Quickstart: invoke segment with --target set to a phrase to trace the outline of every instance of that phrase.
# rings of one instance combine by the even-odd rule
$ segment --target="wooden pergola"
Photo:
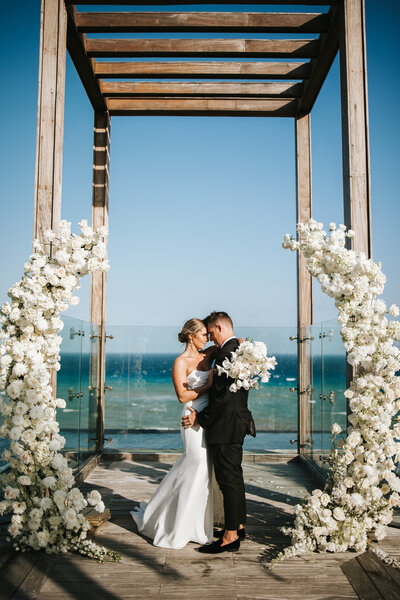
[[[137,11],[134,6],[153,5],[209,5],[208,1],[124,0],[42,0],[34,225],[34,236],[42,240],[44,231],[58,223],[61,217],[61,188],[66,49],[70,55],[94,110],[92,226],[108,225],[108,201],[110,126],[111,117],[134,115],[246,116],[291,118],[294,122],[297,189],[296,219],[304,221],[311,217],[311,146],[310,113],[335,57],[340,52],[344,210],[345,224],[356,232],[353,249],[371,256],[370,177],[364,0],[254,0],[248,3],[235,0],[219,1],[215,12]],[[307,396],[310,383],[310,363],[307,354],[306,329],[312,322],[312,283],[300,255],[297,266],[298,312],[298,380],[297,387],[299,410],[298,448],[300,454],[304,454],[309,425]],[[102,452],[104,432],[104,408],[106,274],[94,273],[91,286],[91,321],[100,325],[97,449]],[[245,12],[246,4],[271,5],[326,5],[325,12]],[[107,12],[82,12],[77,7],[84,5],[107,5]],[[148,39],[112,37],[121,33],[137,33],[154,35]],[[206,34],[206,38],[186,39],[173,36],[182,32]],[[226,4],[242,6],[238,12],[217,11]],[[289,39],[266,39],[264,34],[287,34]],[[127,5],[127,11],[113,12],[113,5]],[[246,34],[262,34],[259,39],[246,39]],[[94,33],[107,34],[107,38],[89,37]]]

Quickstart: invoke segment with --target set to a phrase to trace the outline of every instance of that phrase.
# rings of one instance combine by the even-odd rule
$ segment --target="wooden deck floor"
[[[136,533],[136,526],[128,513],[136,503],[150,498],[159,482],[172,465],[165,463],[125,461],[99,464],[82,486],[87,489],[96,488],[102,492],[106,504],[111,510],[112,518],[98,530],[95,540],[122,553],[122,563],[99,564],[94,561],[73,555],[58,558],[37,597],[41,600],[81,599],[92,600],[150,599],[173,600],[187,599],[228,600],[329,600],[354,599],[358,597],[339,565],[355,557],[354,552],[339,555],[321,554],[287,560],[270,572],[259,563],[260,556],[266,551],[281,549],[288,542],[278,528],[290,521],[293,507],[304,494],[315,486],[310,476],[298,462],[280,463],[249,463],[244,465],[248,509],[247,538],[241,545],[239,553],[214,556],[201,555],[195,551],[197,544],[189,544],[184,550],[169,550],[153,547],[150,542]],[[388,527],[388,537],[379,545],[393,556],[400,557],[400,530]]]

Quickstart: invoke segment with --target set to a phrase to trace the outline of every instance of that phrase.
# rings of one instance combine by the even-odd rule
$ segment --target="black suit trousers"
[[[244,524],[246,520],[246,512],[245,491],[241,464],[242,460],[242,443],[233,443],[231,444],[210,444],[209,448],[212,454],[216,480],[221,490],[224,501],[225,523],[225,529],[230,530],[237,530],[240,524]]]

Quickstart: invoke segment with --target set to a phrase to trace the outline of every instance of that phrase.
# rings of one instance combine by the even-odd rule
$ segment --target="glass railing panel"
[[[80,461],[80,431],[81,409],[81,381],[82,359],[82,342],[84,330],[82,321],[71,317],[63,317],[64,327],[60,333],[62,340],[60,351],[61,357],[61,368],[57,375],[57,396],[64,399],[67,406],[63,409],[57,409],[57,417],[60,427],[60,432],[66,439],[66,443],[63,451],[67,457],[71,468],[78,468]]]
[[[99,326],[90,323],[82,322],[82,329],[83,332],[82,341],[81,380],[80,392],[81,396],[80,427],[80,463],[97,451],[97,399],[98,395],[97,384],[99,363],[98,362],[99,334],[100,330]]]
[[[2,458],[2,455],[5,450],[9,449],[10,444],[11,440],[3,438],[0,437],[0,473],[8,468],[8,462]],[[0,412],[0,426],[4,424],[4,418],[2,414]],[[5,398],[7,398],[4,392],[0,392],[1,396]]]
[[[346,399],[344,395],[346,387],[346,355],[340,335],[340,327],[336,321],[323,322],[321,332],[323,363],[322,368],[323,390],[321,397],[321,440],[322,454],[324,458],[328,455],[331,447],[331,428],[333,423],[338,423],[341,427],[343,432],[346,433],[347,423],[347,416]]]
[[[180,420],[183,406],[177,400],[171,378],[172,363],[184,348],[177,340],[178,327],[107,327],[107,334],[114,337],[107,340],[106,365],[106,387],[113,387],[105,392],[105,450],[180,450],[182,446],[180,435]],[[296,334],[292,328],[240,328],[235,332],[239,336],[264,341],[268,348],[268,353],[277,355],[278,365],[269,383],[261,386],[260,390],[250,392],[249,404],[255,418],[258,434],[256,439],[246,437],[245,450],[254,451],[295,450],[296,446],[289,442],[297,437],[297,393],[289,390],[296,387],[297,375],[296,343],[288,338]]]
[[[310,354],[311,370],[311,389],[308,395],[310,422],[310,429],[305,450],[306,455],[320,466],[320,457],[322,449],[321,426],[321,404],[320,397],[322,393],[323,386],[321,369],[322,363],[321,328],[321,324],[316,324],[307,328],[308,345]]]

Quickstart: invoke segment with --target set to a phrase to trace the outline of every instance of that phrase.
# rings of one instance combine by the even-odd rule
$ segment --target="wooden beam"
[[[108,227],[109,175],[110,127],[110,119],[108,114],[95,112],[94,121],[93,166],[92,220],[93,229],[103,226]],[[105,372],[106,298],[107,272],[93,272],[91,280],[90,313],[91,323],[97,324],[99,329],[98,352],[92,357],[96,362],[93,369],[97,376],[97,449],[99,453],[103,450],[104,438],[104,398]]]
[[[205,78],[210,79],[215,78],[222,79],[226,78],[234,79],[306,79],[309,74],[309,62],[303,62],[221,62],[126,62],[103,62],[95,61],[94,68],[96,76],[100,78],[179,78]]]
[[[311,73],[308,81],[304,87],[303,95],[299,104],[299,114],[305,114],[311,111],[338,51],[339,47],[339,26],[337,9],[331,8],[329,13],[330,19],[330,27],[328,33],[323,34],[319,37],[320,45],[320,55],[316,58],[311,59],[310,65]]]
[[[36,159],[34,202],[34,227],[33,236],[44,243],[44,232],[48,229],[56,229],[61,219],[62,154],[63,148],[63,130],[65,83],[67,17],[63,0],[42,0],[41,7],[41,18],[39,64],[38,106],[37,123]],[[49,254],[51,254],[51,248],[47,247]]]
[[[86,52],[86,36],[78,32],[76,28],[75,21],[76,9],[72,6],[68,6],[67,47],[68,51],[94,110],[105,112],[107,108],[101,94],[98,82],[94,74],[94,70],[93,66],[94,60],[89,58]]]
[[[208,98],[170,98],[107,98],[107,104],[111,115],[167,115],[210,116],[274,116],[291,117],[295,116],[296,100],[267,99]]]
[[[218,83],[172,82],[107,82],[101,82],[101,90],[104,96],[108,97],[169,96],[245,96],[280,97],[291,98],[298,97],[301,92],[301,84],[292,82],[254,83],[240,83],[222,82]]]
[[[371,203],[369,137],[366,52],[364,0],[345,0],[340,10],[340,54],[342,121],[343,166],[344,200],[344,221],[347,226],[355,231],[355,237],[353,241],[353,248],[357,253],[364,252],[367,257],[372,257]]]
[[[298,322],[297,344],[298,352],[298,375],[297,379],[298,399],[298,448],[299,454],[305,454],[307,447],[307,441],[311,436],[310,400],[311,376],[311,366],[310,347],[307,341],[307,328],[312,324],[313,314],[312,278],[306,267],[306,258],[299,252],[297,256],[297,300]],[[312,198],[311,173],[311,148],[310,115],[295,118],[296,162],[296,193],[297,201],[296,216],[297,222],[307,222],[312,216],[311,202]]]
[[[319,33],[328,31],[329,21],[328,13],[257,13],[235,12],[186,12],[182,13],[168,12],[79,12],[75,14],[78,31],[89,33],[104,32],[108,33],[125,32],[169,32],[173,31],[194,32],[211,32],[216,31],[266,33]]]
[[[200,55],[206,57],[218,57],[222,56],[231,57],[296,58],[310,58],[318,55],[319,43],[317,39],[288,40],[275,39],[271,40],[255,39],[239,39],[235,40],[229,39],[87,39],[86,45],[88,57],[125,57],[148,56],[179,56],[196,57]]]

